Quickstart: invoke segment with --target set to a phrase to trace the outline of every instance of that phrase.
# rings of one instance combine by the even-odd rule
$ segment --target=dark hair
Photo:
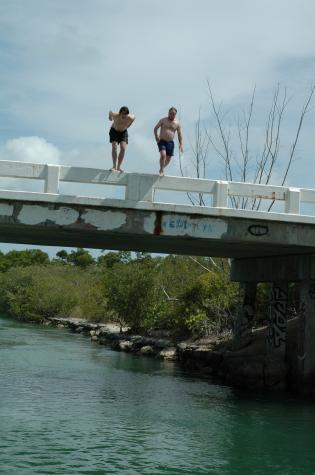
[[[170,113],[173,109],[177,114],[177,109],[175,107],[171,107],[169,110]]]
[[[119,111],[120,114],[129,114],[129,110],[128,107],[124,106],[122,106]]]

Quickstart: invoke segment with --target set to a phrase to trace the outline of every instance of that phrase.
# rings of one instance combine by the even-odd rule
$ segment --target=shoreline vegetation
[[[177,361],[189,369],[196,370],[228,384],[248,389],[265,389],[284,390],[287,385],[283,378],[283,368],[266,369],[265,361],[266,305],[266,289],[262,286],[259,290],[259,307],[256,318],[252,341],[249,345],[236,351],[232,345],[232,327],[239,300],[239,285],[230,281],[228,261],[218,259],[171,255],[154,257],[145,253],[132,253],[125,251],[103,253],[95,260],[86,249],[77,249],[69,253],[65,250],[59,251],[54,259],[49,259],[48,255],[40,250],[11,251],[6,254],[0,253],[0,311],[9,317],[48,326],[66,327],[76,332],[90,336],[92,341],[109,346],[113,349]],[[297,325],[294,319],[288,323],[288,342]]]
[[[132,332],[145,334],[149,331],[160,330],[167,332],[175,338],[202,337],[231,331],[233,319],[238,303],[238,284],[230,282],[227,261],[220,259],[217,263],[209,258],[197,258],[182,256],[153,257],[147,253],[111,252],[102,255],[95,260],[87,250],[78,249],[69,253],[64,250],[58,252],[56,258],[50,260],[47,254],[40,250],[11,251],[6,254],[0,253],[0,311],[8,315],[19,319],[33,321],[46,319],[52,317],[79,318],[98,323],[116,323],[122,327],[128,326]]]

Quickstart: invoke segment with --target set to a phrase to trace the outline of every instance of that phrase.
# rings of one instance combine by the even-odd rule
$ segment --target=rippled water
[[[229,388],[187,375],[171,363],[115,352],[96,344],[91,344],[88,338],[62,330],[26,325],[0,318],[0,474],[34,474],[143,474],[154,475],[243,474],[315,475],[315,405],[282,397],[275,398],[246,396],[236,393]]]

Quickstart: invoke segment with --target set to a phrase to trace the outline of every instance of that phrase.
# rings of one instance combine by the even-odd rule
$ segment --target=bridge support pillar
[[[240,283],[240,287],[242,302],[239,308],[239,310],[234,323],[234,348],[237,349],[247,345],[251,341],[252,337],[252,325],[255,314],[255,310],[256,290],[257,284],[254,282],[248,282],[244,283]]]
[[[303,280],[300,285],[300,300],[299,323],[299,333],[298,344],[297,365],[300,383],[306,390],[315,388],[315,319],[315,280]]]
[[[271,292],[269,306],[269,308],[267,338],[267,355],[284,357],[286,348],[287,313],[288,301],[288,282],[274,282],[271,287]]]
[[[287,320],[288,298],[288,283],[283,281],[279,281],[277,282],[273,282],[271,286],[268,319],[266,356],[264,372],[265,382],[266,386],[278,389],[286,386],[286,369],[285,358],[287,334]]]

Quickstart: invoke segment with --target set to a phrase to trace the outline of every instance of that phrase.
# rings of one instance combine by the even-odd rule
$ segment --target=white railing
[[[41,164],[0,160],[0,177],[6,177],[24,179],[35,179],[44,181],[44,192],[48,194],[59,194],[59,182],[73,182],[85,184],[92,184],[117,185],[125,187],[125,200],[154,202],[154,194],[156,190],[165,190],[208,194],[213,196],[213,208],[229,208],[229,197],[240,197],[254,199],[264,199],[285,202],[285,213],[299,215],[301,202],[315,203],[315,190],[309,189],[276,186],[202,179],[179,177],[173,177],[133,173],[119,173],[101,169]]]

